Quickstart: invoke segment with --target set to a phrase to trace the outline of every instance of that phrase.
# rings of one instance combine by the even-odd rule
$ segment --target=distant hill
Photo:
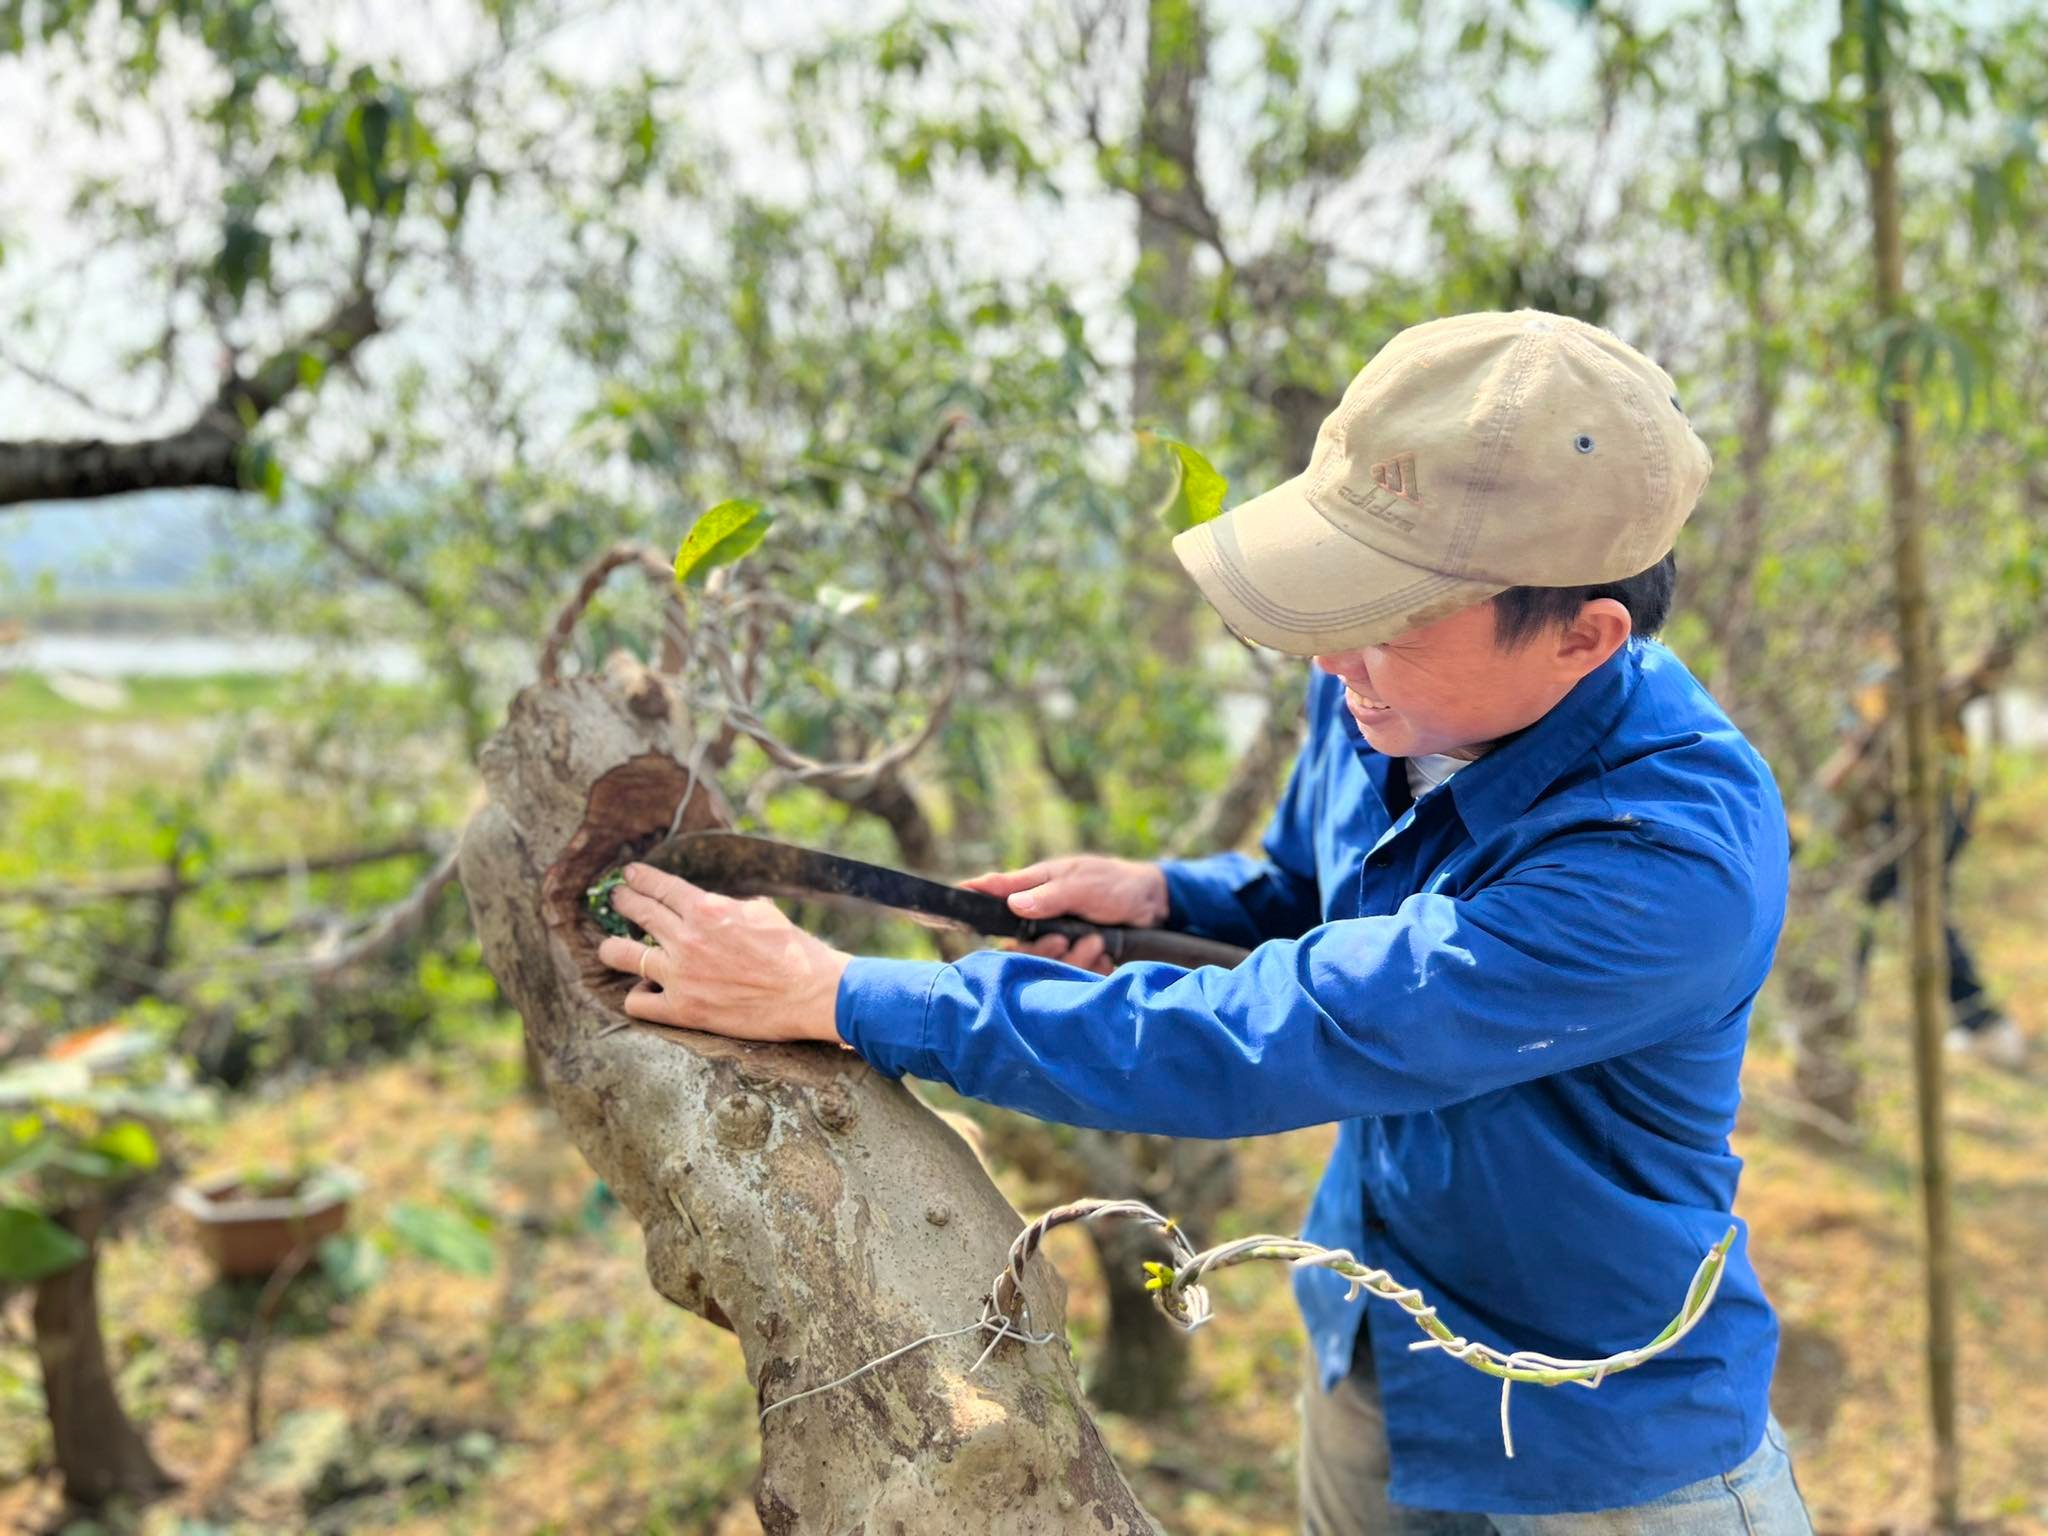
[[[231,493],[212,491],[148,492],[84,503],[38,504],[0,511],[0,595],[50,584],[63,597],[201,592],[219,587],[217,568],[226,546],[219,515],[235,501]]]

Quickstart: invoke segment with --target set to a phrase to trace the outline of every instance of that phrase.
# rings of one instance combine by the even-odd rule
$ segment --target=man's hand
[[[1164,872],[1157,864],[1097,855],[1079,855],[1044,861],[1018,870],[988,873],[960,883],[966,888],[1006,898],[1010,909],[1020,916],[1038,918],[1069,916],[1108,926],[1152,927],[1164,923],[1169,908]],[[1066,962],[1104,975],[1112,969],[1100,938],[1091,935],[1072,942],[1060,935],[1048,935],[1030,944],[1011,944],[1006,947]]]
[[[851,957],[798,928],[767,898],[740,900],[707,892],[678,877],[633,863],[610,898],[616,910],[639,925],[656,942],[651,946],[623,937],[607,937],[597,951],[604,964],[642,978],[625,999],[625,1011],[634,1018],[756,1041],[811,1040],[841,1043],[835,1022],[839,981]]]

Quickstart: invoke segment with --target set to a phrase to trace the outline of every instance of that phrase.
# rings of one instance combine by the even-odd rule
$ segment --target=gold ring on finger
[[[657,952],[657,946],[644,945],[638,967],[640,977],[643,981],[650,979],[647,974],[647,964],[652,955]]]

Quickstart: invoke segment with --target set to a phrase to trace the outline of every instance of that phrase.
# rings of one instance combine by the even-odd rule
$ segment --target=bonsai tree
[[[96,1286],[99,1245],[118,1223],[158,1195],[166,1128],[206,1113],[211,1103],[166,1056],[159,1039],[145,1029],[119,1023],[60,1037],[42,1054],[0,1069],[0,1288],[34,1287],[33,1332],[56,1459],[68,1500],[91,1509],[118,1498],[146,1500],[172,1485],[116,1396],[103,1341]]]

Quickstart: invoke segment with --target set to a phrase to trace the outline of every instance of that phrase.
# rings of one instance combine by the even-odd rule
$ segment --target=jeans
[[[1811,1536],[1812,1525],[1795,1482],[1781,1427],[1772,1416],[1758,1450],[1728,1473],[1689,1484],[1640,1505],[1596,1512],[1543,1515],[1483,1514],[1419,1510],[1388,1502],[1389,1454],[1370,1350],[1362,1330],[1352,1373],[1329,1395],[1320,1390],[1312,1354],[1301,1400],[1300,1494],[1303,1536],[1585,1536]]]

